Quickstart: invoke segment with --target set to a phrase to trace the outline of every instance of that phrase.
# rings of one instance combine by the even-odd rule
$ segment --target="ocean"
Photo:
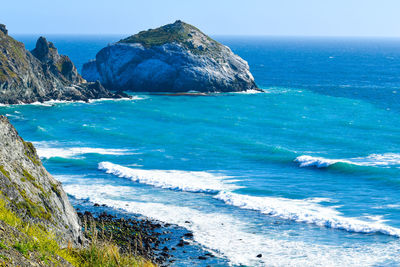
[[[400,266],[400,88],[400,39],[267,37],[218,37],[214,38],[225,44],[247,61],[258,85],[265,93],[252,92],[215,94],[204,96],[172,96],[132,93],[132,100],[102,100],[89,103],[70,103],[54,102],[30,105],[0,106],[0,113],[7,116],[24,139],[33,142],[47,170],[61,182],[76,207],[91,207],[93,203],[104,204],[118,212],[142,215],[192,231],[194,235],[193,247],[213,253],[217,257],[203,262],[188,252],[178,251],[175,266],[199,265],[272,266]],[[51,35],[46,38],[54,42],[60,53],[68,55],[79,69],[103,47],[124,36],[69,36]],[[24,42],[28,49],[32,49],[38,36],[22,35],[14,38]]]

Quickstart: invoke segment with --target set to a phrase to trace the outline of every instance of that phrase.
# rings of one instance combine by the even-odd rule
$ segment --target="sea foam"
[[[226,257],[232,265],[261,266],[371,266],[378,265],[384,261],[395,261],[400,250],[398,244],[391,242],[383,244],[377,244],[373,246],[367,245],[359,247],[353,247],[350,243],[345,248],[302,241],[290,240],[281,237],[286,234],[281,231],[266,234],[254,232],[247,222],[238,219],[229,214],[203,211],[179,205],[168,205],[156,202],[119,200],[120,194],[128,192],[133,195],[137,195],[134,188],[130,187],[105,185],[64,185],[66,192],[78,199],[85,199],[93,203],[104,204],[110,207],[136,214],[141,214],[153,219],[178,225],[192,231],[194,235],[193,240],[212,252],[216,255]],[[257,254],[262,254],[263,258],[256,258]]]
[[[238,194],[230,191],[239,187],[231,183],[233,180],[227,180],[228,176],[222,176],[206,172],[167,170],[148,170],[126,167],[108,162],[101,162],[98,167],[101,170],[119,177],[129,179],[133,181],[161,188],[191,192],[198,192],[217,193],[214,198],[220,200],[229,205],[235,206],[244,209],[254,210],[269,216],[277,217],[282,219],[305,223],[313,224],[318,226],[360,233],[379,233],[392,236],[400,237],[400,229],[389,226],[379,222],[375,222],[365,221],[357,218],[345,217],[338,211],[331,207],[324,206],[319,203],[324,202],[332,202],[332,200],[324,198],[314,198],[301,200],[271,197],[260,197]]]
[[[162,188],[182,191],[216,193],[222,190],[231,190],[239,187],[234,185],[228,181],[230,177],[202,171],[192,171],[170,170],[147,170],[134,168],[130,168],[108,162],[101,162],[98,166],[99,169],[119,177],[129,179],[133,181]]]
[[[379,233],[396,237],[400,237],[400,229],[383,224],[382,221],[370,222],[355,218],[346,217],[333,208],[323,206],[317,203],[316,199],[304,200],[299,200],[282,198],[268,197],[260,197],[244,195],[228,192],[221,192],[213,198],[215,198],[223,201],[227,204],[244,209],[255,210],[267,215],[277,217],[288,220],[292,220],[298,222],[307,223],[330,228],[343,230],[351,232],[364,233]],[[324,198],[319,201],[326,201]]]
[[[354,165],[359,166],[386,167],[394,166],[396,165],[400,165],[400,154],[394,153],[386,153],[382,154],[372,154],[365,157],[360,157],[345,159],[331,159],[320,157],[316,157],[307,155],[303,155],[296,158],[295,161],[299,163],[301,167],[310,167],[325,168],[337,163],[342,163]]]
[[[57,157],[62,158],[76,158],[79,156],[86,154],[91,154],[112,155],[133,155],[138,153],[128,149],[113,149],[103,148],[81,147],[50,147],[47,142],[33,142],[36,148],[38,154],[40,158],[48,159]]]
[[[316,157],[305,155],[303,155],[298,157],[294,160],[300,164],[300,167],[311,167],[324,168],[334,164],[338,162],[342,162],[352,164],[350,161],[345,161],[337,159],[328,159],[321,157]]]

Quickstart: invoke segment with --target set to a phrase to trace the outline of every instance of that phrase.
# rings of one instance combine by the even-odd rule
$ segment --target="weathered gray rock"
[[[50,175],[43,166],[32,143],[26,142],[20,137],[15,129],[4,116],[0,116],[0,195],[17,215],[27,221],[37,225],[41,225],[55,233],[61,244],[65,245],[69,242],[77,245],[82,242],[82,234],[78,216],[69,201],[59,182]]]
[[[123,94],[114,94],[102,87],[88,83],[80,76],[71,60],[67,56],[59,55],[53,43],[47,41],[44,37],[40,37],[32,53],[26,50],[23,44],[17,41],[8,35],[5,26],[1,24],[0,27],[0,103],[10,104],[40,102],[51,100],[60,100],[75,101],[80,100],[87,101],[93,98],[106,98],[121,97]]]
[[[5,25],[4,24],[0,24],[0,31],[1,31],[5,34],[7,35],[8,34],[8,30],[7,30]]]
[[[235,54],[227,47],[215,41],[193,26],[180,21],[152,30],[144,31],[103,48],[96,56],[96,59],[83,65],[82,75],[86,80],[91,81],[99,80],[107,89],[116,90],[145,91],[152,92],[186,92],[190,91],[209,92],[226,92],[258,89],[250,72],[247,62]]]

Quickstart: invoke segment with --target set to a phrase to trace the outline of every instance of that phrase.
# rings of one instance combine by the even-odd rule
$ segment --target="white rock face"
[[[186,92],[190,91],[209,92],[222,92],[241,91],[258,89],[250,72],[247,62],[235,54],[227,47],[213,40],[191,25],[178,21],[173,24],[166,25],[160,28],[140,33],[104,48],[96,55],[96,59],[83,65],[82,75],[86,80],[91,81],[99,80],[108,89],[119,90],[155,92]],[[156,44],[148,43],[149,35]],[[157,38],[166,38],[165,42],[157,40]]]

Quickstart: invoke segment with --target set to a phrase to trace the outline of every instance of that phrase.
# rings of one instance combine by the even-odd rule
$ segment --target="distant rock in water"
[[[207,92],[224,92],[241,91],[258,89],[250,72],[247,62],[235,54],[227,47],[210,38],[195,27],[178,20],[174,23],[163,26],[159,28],[141,32],[106,47],[99,51],[95,59],[83,65],[82,76],[89,81],[99,80],[107,89],[154,92],[186,92],[190,91]]]
[[[37,42],[35,49],[30,52],[26,50],[23,44],[9,36],[5,25],[0,24],[0,103],[10,104],[40,102],[51,100],[68,100],[72,101],[81,100],[86,101],[90,99],[119,97],[122,95],[111,93],[99,84],[88,83],[80,76],[71,60],[67,56],[59,55],[53,43],[47,41],[44,37],[40,37]]]

